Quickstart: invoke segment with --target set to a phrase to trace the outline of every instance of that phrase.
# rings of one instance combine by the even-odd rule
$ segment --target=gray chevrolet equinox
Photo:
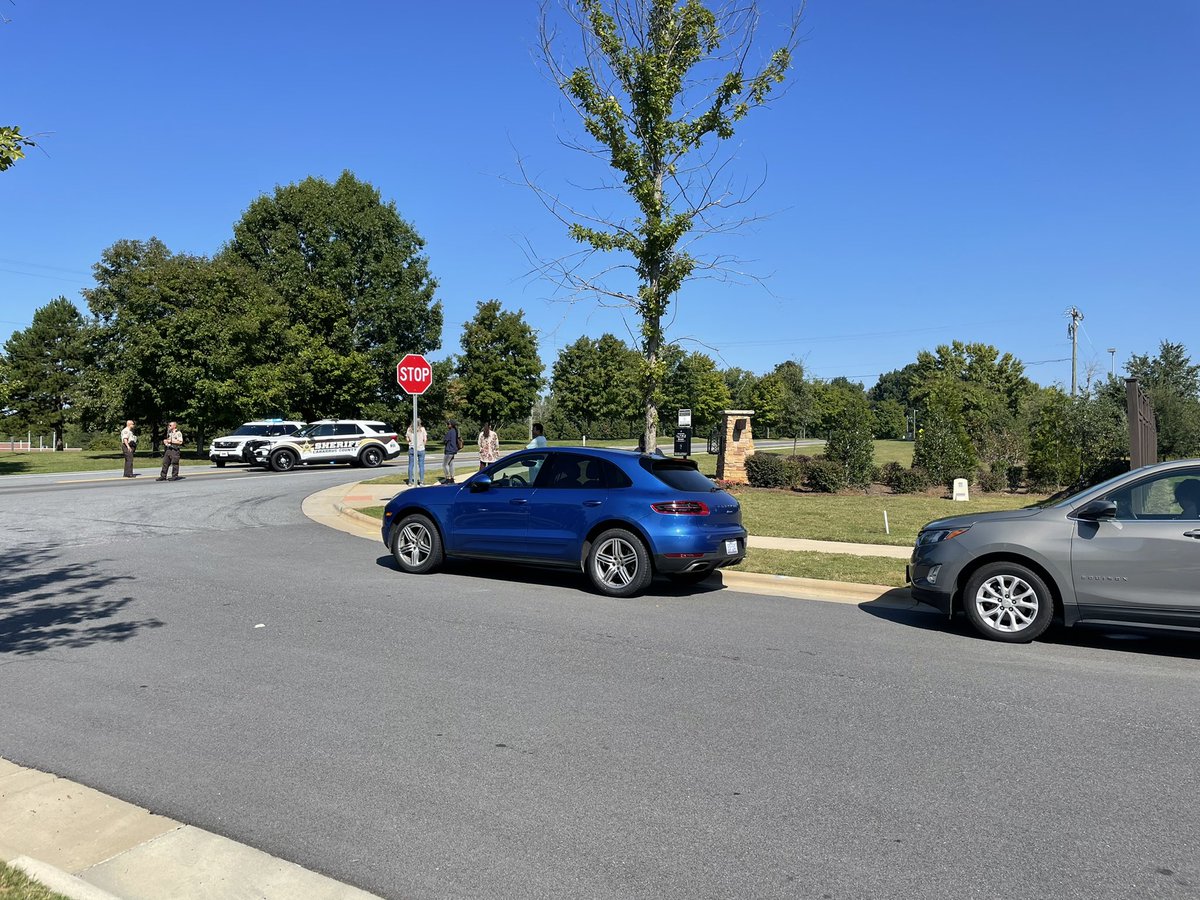
[[[1083,623],[1200,630],[1200,461],[1194,458],[1143,467],[1061,499],[1057,495],[1039,507],[952,517],[930,522],[919,533],[907,572],[913,597],[951,616],[960,607],[974,627],[987,638],[1024,643],[1038,638],[1056,617],[1068,626]]]

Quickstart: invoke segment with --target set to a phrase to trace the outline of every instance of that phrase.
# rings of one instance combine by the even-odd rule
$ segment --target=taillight
[[[660,514],[677,515],[693,515],[704,516],[709,515],[709,507],[704,502],[691,500],[674,500],[650,504],[651,508]]]

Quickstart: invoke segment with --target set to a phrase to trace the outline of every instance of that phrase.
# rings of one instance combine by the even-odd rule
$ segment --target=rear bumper
[[[655,570],[665,574],[689,572],[708,571],[738,564],[745,558],[747,546],[746,531],[741,531],[706,538],[701,542],[696,542],[694,535],[691,540],[660,541],[653,558]]]

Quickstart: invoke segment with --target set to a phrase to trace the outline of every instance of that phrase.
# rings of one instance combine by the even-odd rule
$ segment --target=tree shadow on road
[[[115,600],[110,596],[114,586],[133,577],[102,574],[94,563],[63,563],[51,550],[18,548],[5,551],[0,576],[0,654],[26,655],[54,649],[87,647],[94,643],[125,641],[142,629],[161,627],[164,623],[157,619],[132,620],[120,618],[124,609],[134,598],[127,596]]]

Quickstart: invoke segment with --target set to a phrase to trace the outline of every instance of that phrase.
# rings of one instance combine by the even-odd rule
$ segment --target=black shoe
[[[168,479],[164,476],[160,476],[155,479],[157,481],[165,481]]]
[[[182,476],[173,476],[167,479],[169,481],[175,481],[182,480]]]

